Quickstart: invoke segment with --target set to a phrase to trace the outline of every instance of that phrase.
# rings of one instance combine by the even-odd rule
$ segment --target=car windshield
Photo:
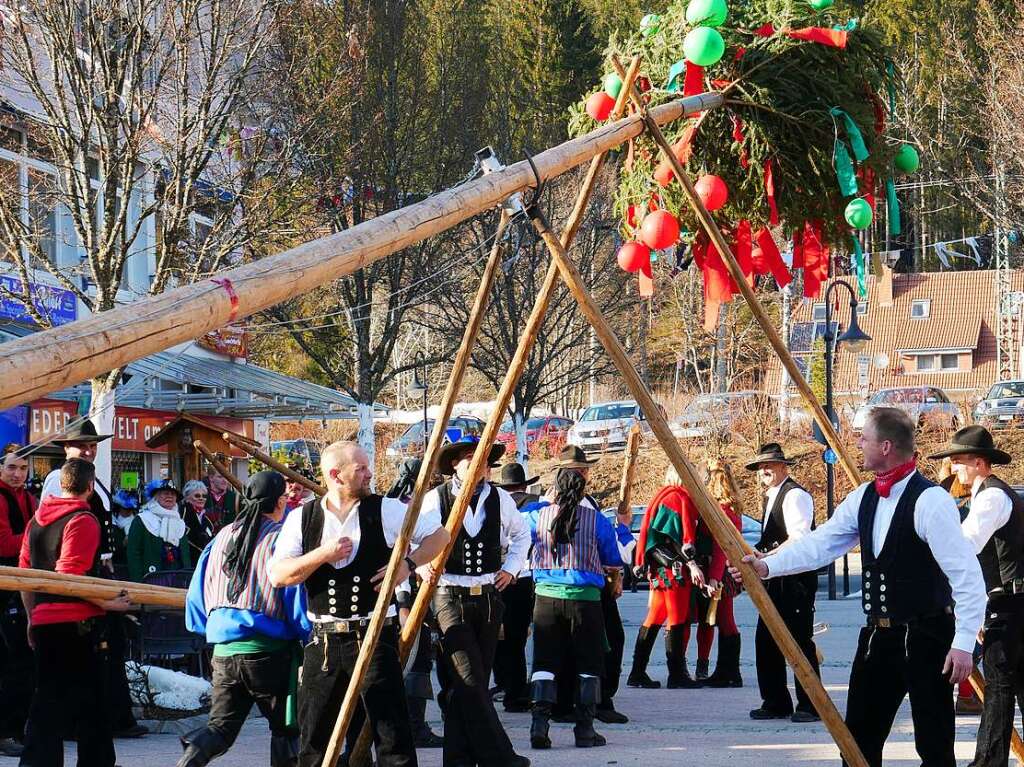
[[[986,398],[989,399],[1019,397],[1024,397],[1024,381],[1017,381],[1015,382],[1006,382],[995,384],[989,392]]]
[[[919,404],[925,402],[925,390],[920,388],[911,388],[907,389],[898,389],[884,390],[877,393],[872,397],[869,403],[873,405],[884,404]]]
[[[633,404],[607,404],[592,406],[586,410],[580,420],[582,422],[611,420],[616,419],[622,419],[634,417],[636,408]]]
[[[402,436],[402,440],[421,440],[423,437],[423,421],[417,421],[409,426]],[[431,420],[427,420],[427,426],[428,430],[432,429],[434,422]]]

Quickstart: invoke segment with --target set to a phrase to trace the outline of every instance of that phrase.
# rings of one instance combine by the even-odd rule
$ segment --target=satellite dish
[[[885,353],[879,353],[874,356],[872,361],[876,369],[883,369],[888,367],[890,363],[890,357]]]

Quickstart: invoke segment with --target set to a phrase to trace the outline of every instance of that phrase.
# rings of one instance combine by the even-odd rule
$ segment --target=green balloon
[[[913,173],[919,168],[920,160],[917,150],[911,144],[903,144],[894,157],[894,164],[897,169],[904,173]]]
[[[701,26],[718,27],[725,23],[728,13],[727,5],[725,0],[690,0],[686,10],[685,17],[688,24],[693,27]]]
[[[699,27],[690,31],[684,38],[683,47],[685,58],[693,64],[705,67],[713,65],[721,59],[725,50],[724,40],[718,31],[709,27]]]
[[[871,208],[867,201],[861,198],[856,198],[849,203],[845,210],[845,219],[850,226],[856,229],[865,229],[871,225],[873,216]]]
[[[809,0],[809,5],[816,11],[820,12],[826,10],[834,4],[834,0]]]
[[[641,20],[640,25],[642,34],[646,37],[651,37],[659,31],[661,18],[656,14],[646,14]]]
[[[606,94],[613,98],[618,98],[620,92],[623,84],[621,79],[616,73],[610,73],[603,78],[603,88]]]

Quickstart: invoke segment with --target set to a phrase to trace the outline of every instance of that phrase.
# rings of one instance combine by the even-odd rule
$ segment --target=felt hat
[[[97,433],[96,427],[90,419],[83,419],[74,423],[64,432],[59,436],[51,440],[52,443],[61,445],[72,443],[98,443],[111,438],[111,434],[102,435]]]
[[[995,447],[993,438],[990,432],[982,426],[972,425],[961,428],[954,434],[948,446],[943,450],[928,457],[932,459],[939,459],[959,454],[967,454],[976,455],[987,459],[993,464],[1009,464],[1012,460],[1011,456],[1006,452]]]
[[[756,470],[761,464],[770,463],[782,463],[788,465],[794,464],[795,460],[787,458],[780,444],[773,442],[763,444],[759,449],[757,454],[750,461],[745,464],[745,468],[749,470]]]
[[[565,469],[585,469],[590,467],[597,463],[599,459],[588,459],[583,449],[575,445],[566,445],[559,453],[555,467]]]
[[[450,476],[455,474],[455,464],[464,456],[475,451],[480,440],[478,436],[468,435],[441,448],[438,458],[438,470],[442,475]],[[491,445],[488,457],[488,467],[497,468],[498,462],[505,452],[505,446],[499,443]]]
[[[527,478],[524,469],[522,465],[516,462],[503,465],[498,481],[492,481],[492,484],[498,487],[523,486],[531,485],[538,480],[538,476]]]

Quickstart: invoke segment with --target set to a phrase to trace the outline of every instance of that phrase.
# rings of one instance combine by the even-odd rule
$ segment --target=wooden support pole
[[[396,584],[397,568],[403,557],[420,512],[423,500],[430,487],[430,482],[436,470],[448,423],[469,365],[473,348],[485,315],[490,292],[500,264],[503,237],[510,220],[508,213],[503,209],[500,216],[491,251],[471,309],[464,335],[445,388],[440,411],[437,416],[424,455],[412,497],[407,507],[402,533],[395,546],[368,631],[361,644],[359,653],[324,759],[324,767],[334,767],[359,700],[366,671],[375,648]],[[371,736],[368,721],[360,733],[351,761],[357,765],[367,755]],[[401,645],[402,663],[408,655],[411,643]],[[426,615],[424,608],[420,620]],[[411,614],[406,626],[412,622]]]
[[[801,395],[829,444],[835,452],[854,488],[862,482],[856,465],[813,392],[796,365],[795,361],[744,275],[721,231],[708,210],[698,196],[685,170],[668,143],[655,120],[644,114],[648,131],[672,166],[676,178],[682,186],[702,226],[721,255],[722,259],[767,338]],[[638,108],[643,109],[643,103],[638,92],[631,88],[631,97]],[[621,63],[613,55],[613,63],[617,70],[622,70]]]
[[[451,228],[537,183],[529,163],[524,160],[430,197],[418,203],[382,215],[351,228],[250,263],[219,272],[215,277],[135,301],[125,306],[0,345],[0,379],[6,383],[0,392],[0,411],[103,374],[122,365],[202,335],[355,272],[384,257]],[[641,134],[645,128],[640,114],[609,122],[592,132],[537,154],[533,159],[542,180],[553,178]],[[707,93],[665,103],[652,110],[653,119],[663,124],[724,103],[721,94]]]
[[[224,432],[221,437],[226,441],[242,450],[271,469],[278,472],[290,480],[299,484],[319,496],[326,496],[326,488],[294,471],[264,452],[228,432]]]
[[[240,494],[244,489],[242,482],[217,458],[215,454],[211,451],[199,440],[193,440],[193,446]]]
[[[640,441],[640,426],[636,423],[631,429],[628,436],[624,454],[622,475],[621,477],[617,510],[617,516],[622,517],[630,512],[633,479],[635,472],[635,467]]]
[[[1024,743],[1015,725],[1011,729],[1011,749],[1019,764],[1024,765]],[[980,702],[984,703],[985,691],[985,681],[978,669],[974,668],[969,676],[969,680],[978,697]]]
[[[89,599],[112,599],[126,591],[133,604],[183,608],[185,604],[186,590],[152,585],[59,573],[45,570],[0,566],[0,591],[25,591]]]
[[[741,569],[747,590],[765,623],[840,749],[843,756],[852,767],[867,767],[867,763],[839,713],[768,595],[764,585],[753,569],[741,560],[751,550],[735,536],[735,526],[709,494],[673,435],[667,422],[625,351],[586,288],[579,274],[559,241],[550,230],[541,212],[536,208],[529,212],[535,227],[545,242],[565,282],[607,353],[619,370],[628,388],[641,407],[653,432],[663,447],[696,505],[701,516],[730,561]]]

